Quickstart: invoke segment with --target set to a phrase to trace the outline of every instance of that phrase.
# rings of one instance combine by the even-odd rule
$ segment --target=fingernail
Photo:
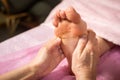
[[[61,50],[60,48],[60,53],[63,54],[62,48]]]
[[[58,36],[56,40],[58,41],[62,41],[61,40]]]
[[[82,35],[81,39],[82,38],[83,39],[87,39],[87,35]]]

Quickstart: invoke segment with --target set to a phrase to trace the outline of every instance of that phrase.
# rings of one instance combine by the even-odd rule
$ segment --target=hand
[[[45,45],[41,48],[38,54],[31,64],[33,67],[33,64],[36,69],[37,73],[35,74],[43,76],[47,74],[53,70],[61,61],[64,57],[62,50],[60,46],[61,43],[61,39],[57,38],[52,40],[51,40]]]
[[[78,44],[73,53],[72,58],[72,70],[76,77],[76,80],[95,80],[92,78],[96,78],[95,76],[97,60],[98,60],[98,56],[96,52],[98,52],[98,48],[97,39],[95,37],[95,33],[91,31],[88,32],[88,38],[87,40],[87,36],[84,35],[81,39],[80,37]]]

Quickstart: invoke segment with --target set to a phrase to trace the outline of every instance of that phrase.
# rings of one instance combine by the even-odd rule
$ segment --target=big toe
[[[81,19],[79,14],[77,13],[73,7],[70,7],[66,9],[65,13],[68,20],[75,23],[79,23]]]

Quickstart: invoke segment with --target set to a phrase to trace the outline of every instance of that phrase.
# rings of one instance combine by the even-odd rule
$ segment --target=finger
[[[90,56],[90,67],[91,71],[93,71],[94,63],[94,53],[95,52],[91,51]]]
[[[64,54],[60,54],[61,56],[61,60],[65,58],[65,55]]]
[[[56,47],[60,48],[61,40],[61,39],[57,37],[57,38],[52,41],[51,43],[51,47],[56,48]]]
[[[96,78],[96,66],[97,62],[95,56],[95,52],[91,51],[90,56],[90,70],[93,74],[92,75],[93,79]]]
[[[51,45],[49,49],[51,50],[55,50],[62,54],[64,53],[61,47],[61,44],[62,40],[61,39],[57,37],[57,38],[53,40],[53,44],[52,42]],[[64,55],[63,56],[64,58]]]
[[[96,36],[96,34],[91,30],[89,30],[89,34],[90,36],[89,37],[91,45],[91,47],[93,54],[94,58],[96,61],[97,62],[99,56],[98,55],[98,42]]]
[[[58,27],[58,23],[60,22],[60,14],[59,16],[60,11],[61,10],[57,11],[55,15],[54,16],[53,25],[56,27]]]
[[[88,41],[81,55],[81,57],[85,57],[83,58],[88,60],[89,58],[90,60],[90,52],[92,51],[95,37],[95,33],[93,31],[89,30],[88,33]]]
[[[65,11],[61,10],[60,13],[60,17],[63,19],[67,18],[66,17]]]
[[[60,54],[61,52],[63,54],[64,53],[61,47],[62,46],[58,46],[58,50]]]
[[[48,41],[46,45],[44,46],[49,50],[59,47],[61,43],[61,39],[57,37],[56,39],[56,37],[52,39],[53,40]]]
[[[56,49],[57,52],[60,53],[59,55],[62,60],[65,56],[64,55],[64,53],[61,47],[58,47],[58,50]]]
[[[61,44],[61,40],[58,36],[53,42],[53,46],[59,46]]]
[[[80,56],[87,42],[87,35],[83,35],[79,40],[74,52],[80,54]]]

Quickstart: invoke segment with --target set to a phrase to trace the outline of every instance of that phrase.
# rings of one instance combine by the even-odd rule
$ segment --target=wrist
[[[90,74],[85,73],[81,74],[74,75],[76,76],[76,80],[93,80],[92,75]]]
[[[34,61],[30,63],[29,68],[30,66],[31,71],[34,73],[36,78],[39,78],[37,77],[41,78],[45,76],[46,74],[47,76],[48,71],[49,71],[47,66],[46,68],[46,64],[41,60],[40,59],[39,63],[34,63]]]
[[[34,64],[29,64],[28,66],[30,70],[33,75],[34,78],[36,78],[36,76],[37,70],[38,70],[36,65]]]
[[[43,77],[43,71],[40,66],[40,64],[38,64],[30,63],[29,68],[34,75],[34,79],[37,79],[39,76],[39,78]]]
[[[90,70],[81,70],[75,73],[76,79],[77,80],[95,80],[93,74]]]

